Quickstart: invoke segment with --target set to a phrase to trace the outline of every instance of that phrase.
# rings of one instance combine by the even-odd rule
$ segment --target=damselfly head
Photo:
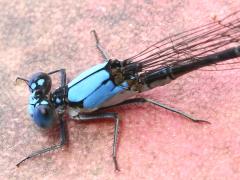
[[[56,115],[54,106],[50,103],[46,97],[44,98],[38,98],[34,93],[30,96],[28,108],[29,113],[33,120],[39,127],[44,128],[48,128],[52,127],[56,119]]]
[[[36,92],[36,95],[41,96],[39,95],[43,95],[44,96],[48,94],[51,88],[52,82],[50,76],[47,74],[42,72],[38,72],[40,73],[33,74],[28,82],[29,87],[31,92]]]

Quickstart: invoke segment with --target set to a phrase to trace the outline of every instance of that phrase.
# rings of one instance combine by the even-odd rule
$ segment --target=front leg
[[[66,137],[65,124],[62,116],[60,119],[60,143],[47,148],[45,148],[41,150],[34,152],[25,158],[17,164],[15,165],[18,167],[19,167],[21,163],[22,163],[28,159],[32,158],[39,155],[43,154],[50,151],[58,149],[62,147],[66,144]]]
[[[61,82],[61,87],[64,87],[66,84],[66,70],[64,69],[58,69],[60,70],[56,70],[48,73],[48,75],[55,74],[56,73],[60,73],[61,77],[60,76]]]
[[[118,138],[119,122],[119,118],[117,113],[105,112],[107,113],[86,114],[78,114],[78,115],[73,117],[74,120],[85,121],[93,120],[106,119],[113,119],[115,122],[114,129],[114,133],[113,150],[113,154],[112,154],[115,167],[115,170],[119,171],[119,168],[116,156],[116,152],[117,148]]]

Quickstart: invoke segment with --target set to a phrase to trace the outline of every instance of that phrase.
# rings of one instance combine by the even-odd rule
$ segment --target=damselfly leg
[[[185,117],[189,119],[193,122],[198,123],[206,123],[211,124],[211,123],[205,120],[202,120],[194,118],[190,115],[186,113],[169,106],[154,100],[146,98],[133,98],[135,99],[130,99],[118,104],[108,107],[107,108],[115,107],[117,106],[129,104],[136,103],[149,103],[165,109],[178,114]],[[105,109],[104,107],[103,109]]]
[[[60,143],[47,148],[45,148],[41,150],[34,152],[25,158],[16,165],[18,167],[19,167],[21,163],[22,163],[28,159],[32,158],[34,157],[45,153],[51,151],[58,149],[62,147],[66,144],[66,136],[65,123],[63,117],[60,117]]]
[[[104,60],[105,61],[109,61],[109,59],[110,59],[108,54],[106,50],[102,47],[99,41],[99,40],[98,36],[95,30],[93,30],[90,32],[94,34],[93,35],[95,39],[96,43],[96,47],[99,51]]]
[[[66,84],[66,70],[64,69],[60,69],[58,70],[52,71],[47,74],[50,75],[57,73],[60,73],[61,77],[60,76],[61,82],[61,84],[63,88]]]
[[[114,130],[114,134],[113,149],[113,153],[112,155],[115,167],[115,170],[119,171],[120,170],[118,164],[116,156],[116,153],[118,141],[118,137],[119,123],[120,121],[117,113],[107,112],[103,113],[89,114],[78,114],[78,115],[73,117],[74,120],[85,121],[97,120],[104,119],[113,119],[115,121]]]

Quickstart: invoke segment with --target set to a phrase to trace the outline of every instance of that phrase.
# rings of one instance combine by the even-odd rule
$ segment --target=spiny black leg
[[[118,106],[127,104],[138,103],[150,103],[154,105],[158,106],[170,111],[181,115],[187,118],[196,123],[206,123],[211,124],[210,122],[203,120],[198,119],[191,117],[192,116],[186,113],[171,107],[156,101],[151,99],[143,98],[133,98],[135,99],[130,99],[123,102],[109,107],[103,108],[101,109],[104,109]]]
[[[89,114],[78,114],[77,116],[73,117],[74,120],[87,121],[91,120],[108,119],[113,119],[115,121],[114,132],[113,151],[113,159],[115,167],[115,170],[119,171],[120,170],[118,164],[116,156],[117,144],[118,138],[119,122],[119,118],[117,113],[106,112],[106,113]]]
[[[42,154],[53,150],[61,148],[66,142],[66,137],[65,124],[62,116],[60,119],[60,143],[56,145],[54,145],[50,147],[34,152],[25,158],[16,165],[18,167],[19,167],[21,163],[22,163],[28,159],[29,159]]]
[[[104,48],[102,47],[99,41],[98,35],[97,34],[95,30],[92,30],[91,33],[93,33],[96,43],[96,46],[99,51],[101,54],[104,60],[105,61],[109,61],[109,59],[110,59],[108,54]]]
[[[61,97],[63,97],[63,100],[65,98],[67,93],[66,90],[66,81],[67,83],[66,76],[66,70],[64,69],[58,69],[60,70],[56,70],[48,73],[48,75],[51,75],[56,73],[60,73],[61,86],[58,90],[57,88],[55,92],[58,92],[61,93]],[[54,94],[51,94],[50,97],[52,100],[53,101],[55,101],[55,97],[57,96],[51,96]],[[61,113],[64,113],[64,107],[62,107]],[[59,91],[60,89],[60,92]],[[64,100],[63,101],[64,103]]]
[[[64,69],[58,69],[60,70],[56,70],[48,73],[48,75],[49,75],[60,72],[61,76],[61,85],[63,88],[66,84],[66,70]]]

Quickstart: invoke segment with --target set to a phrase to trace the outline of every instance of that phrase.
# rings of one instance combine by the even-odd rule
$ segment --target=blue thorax
[[[109,62],[105,62],[103,63],[95,66],[82,73],[74,79],[67,85],[68,89],[68,93],[67,98],[70,105],[73,104],[81,106],[85,109],[92,109],[99,108],[101,105],[103,103],[112,97],[128,88],[128,83],[124,82],[120,85],[116,85],[111,79],[111,75],[107,67],[108,63]]]

